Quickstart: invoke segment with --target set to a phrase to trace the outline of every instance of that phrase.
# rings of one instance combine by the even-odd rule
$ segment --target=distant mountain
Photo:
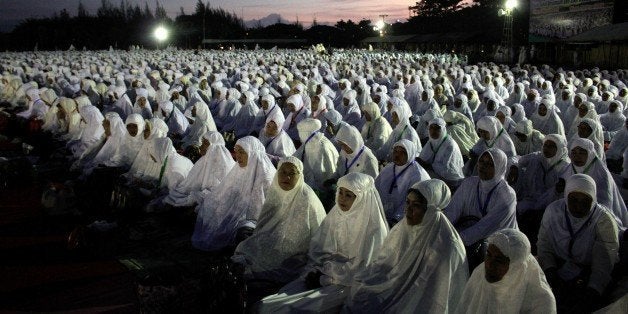
[[[258,26],[264,27],[278,23],[283,23],[285,24],[292,23],[282,18],[280,14],[273,13],[263,18],[250,20],[244,22],[247,29],[248,28],[255,28],[260,27]]]

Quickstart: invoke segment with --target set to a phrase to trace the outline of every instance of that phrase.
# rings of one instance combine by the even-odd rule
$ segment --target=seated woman
[[[429,175],[420,164],[416,162],[413,158],[409,158],[416,150],[413,142],[404,139],[395,144],[392,151],[393,161],[384,167],[375,181],[375,185],[381,198],[388,224],[392,227],[404,217],[404,210],[405,198],[407,190],[415,183],[430,179]]]
[[[303,100],[300,94],[296,94],[291,96],[286,100],[286,104],[290,112],[287,117],[282,127],[294,142],[300,141],[299,133],[297,127],[299,122],[309,117],[310,113],[309,109],[305,108]]]
[[[259,111],[259,108],[255,101],[255,96],[252,91],[246,91],[242,92],[242,95],[240,99],[242,106],[236,117],[235,124],[236,124],[235,133],[235,138],[240,138],[251,134],[259,130],[254,129],[256,117]]]
[[[195,229],[192,238],[192,245],[200,250],[215,251],[236,244],[241,236],[255,228],[261,209],[266,197],[266,192],[271,183],[276,170],[266,155],[263,145],[255,138],[250,135],[236,141],[235,150],[235,158],[238,165],[233,167],[219,186],[207,195],[199,206]]]
[[[497,148],[491,148],[481,154],[477,166],[478,176],[466,178],[454,194],[450,203],[444,211],[445,214],[456,227],[467,249],[467,253],[471,270],[480,263],[483,257],[483,247],[488,236],[497,230],[505,228],[517,228],[516,213],[516,195],[504,178],[507,168],[507,159],[505,154]]]
[[[455,141],[448,136],[445,121],[440,117],[429,122],[429,141],[426,146],[422,151],[419,157],[419,162],[428,172],[432,171],[431,177],[438,178],[446,182],[451,188],[456,188],[464,178],[462,171],[464,164],[459,148]]]
[[[197,147],[201,146],[202,138],[203,135],[210,131],[218,131],[212,115],[207,105],[200,97],[198,93],[194,93],[190,101],[192,107],[191,110],[191,115],[194,119],[185,136],[182,140],[181,148],[185,150],[189,147]]]
[[[143,143],[130,169],[124,176],[129,184],[142,186],[146,183],[155,180],[159,174],[160,166],[156,165],[152,162],[149,162],[154,148],[154,142],[156,139],[166,137],[168,132],[168,128],[164,121],[158,118],[153,118],[145,124],[143,135]]]
[[[607,288],[612,278],[611,274],[618,259],[619,238],[617,225],[614,218],[605,206],[597,202],[596,182],[590,176],[583,174],[576,174],[567,179],[563,198],[554,202],[548,206],[543,217],[538,237],[538,260],[557,296],[559,309],[565,312],[590,312]]]
[[[234,262],[241,263],[245,268],[245,279],[257,279],[268,280],[276,283],[285,284],[295,279],[303,272],[303,268],[307,262],[307,254],[311,240],[326,215],[322,204],[312,189],[303,181],[303,165],[297,157],[289,156],[281,160],[261,211],[259,221],[256,229],[251,236],[238,245],[232,258]]]
[[[519,227],[533,242],[533,248],[535,245],[540,221],[545,208],[552,202],[561,197],[556,191],[555,187],[562,174],[570,164],[567,145],[564,136],[557,134],[548,134],[543,141],[542,151],[533,153],[520,157],[517,166],[517,184],[524,187],[517,195],[517,210]]]
[[[122,156],[121,152],[127,133],[124,123],[118,114],[118,113],[112,111],[105,114],[105,118],[102,123],[105,136],[104,143],[93,159],[86,160],[83,167],[83,175],[90,175],[94,169],[98,167],[117,167],[121,165],[122,160]]]
[[[564,135],[565,133],[564,127],[555,106],[554,106],[553,102],[547,99],[543,99],[543,101],[539,104],[538,108],[535,112],[530,119],[531,119],[535,129],[540,131],[543,135],[550,134],[559,134]]]
[[[168,125],[169,131],[169,135],[176,138],[181,139],[186,132],[189,126],[189,122],[182,112],[170,101],[166,100],[158,104],[160,112],[164,122]]]
[[[456,313],[490,313],[494,312],[507,313],[556,313],[556,301],[544,274],[535,258],[530,251],[530,243],[524,234],[515,229],[503,229],[492,234],[488,239],[489,246],[484,262],[477,267],[467,282],[462,297],[458,303]]]
[[[580,122],[577,129],[577,133],[573,135],[569,141],[570,143],[579,138],[585,139],[589,139],[594,145],[596,155],[601,161],[605,160],[604,143],[602,127],[598,121],[588,118],[583,118]]]
[[[540,151],[542,147],[543,143],[544,134],[533,128],[533,123],[529,120],[524,120],[516,124],[515,133],[510,135],[510,136],[515,148],[517,155],[522,156],[532,153]]]
[[[187,158],[177,153],[170,138],[166,137],[155,138],[153,145],[153,149],[148,162],[153,162],[155,169],[159,169],[159,175],[150,184],[150,196],[154,198],[147,206],[147,211],[153,211],[154,209],[163,207],[164,203],[164,198],[169,195],[169,191],[173,190],[183,182],[187,177],[190,171],[193,167],[193,163]]]
[[[269,116],[277,112],[283,116],[281,109],[276,103],[275,96],[268,94],[261,97],[261,107],[256,116],[255,122],[253,127],[253,131],[258,133],[259,136],[265,127],[266,122]],[[281,128],[283,123],[277,127]],[[285,121],[285,118],[282,120]]]
[[[382,116],[378,105],[373,102],[369,102],[361,109],[366,122],[361,131],[361,134],[366,146],[375,152],[385,143],[392,132],[392,128],[386,119]]]
[[[373,154],[370,148],[365,146],[361,135],[357,128],[351,125],[347,125],[339,130],[335,138],[336,142],[341,146],[340,157],[337,164],[335,177],[339,178],[351,172],[360,172],[369,175],[374,178],[376,178],[379,172],[377,159]]]
[[[338,152],[332,143],[319,131],[321,125],[319,120],[309,118],[300,122],[298,126],[299,136],[301,140],[302,144],[294,154],[298,158],[303,162],[304,166],[303,174],[305,182],[316,191],[321,191],[325,190],[324,182],[329,179],[333,178],[335,173],[339,156]]]
[[[72,154],[74,158],[78,159],[82,157],[84,153],[90,153],[94,147],[94,146],[99,144],[104,133],[104,129],[102,125],[104,118],[100,111],[94,106],[82,106],[80,113],[82,121],[85,123],[82,129],[80,137],[76,140],[68,142],[66,145]]]
[[[360,173],[351,173],[339,179],[335,205],[313,236],[310,245],[306,270],[301,277],[282,288],[277,294],[269,296],[260,301],[260,313],[324,312],[339,311],[349,293],[349,288],[355,283],[354,276],[364,270],[376,256],[388,232],[380,199],[375,187],[373,177]]]
[[[571,175],[578,174],[586,174],[592,177],[596,183],[597,187],[597,202],[607,208],[613,215],[617,224],[622,231],[628,229],[628,211],[619,189],[607,167],[605,166],[604,161],[599,158],[594,152],[594,143],[587,139],[579,138],[571,142],[569,156],[571,160],[571,167],[569,167],[562,173],[561,177],[565,183]]]
[[[292,140],[285,131],[281,128],[285,120],[282,112],[278,108],[275,111],[270,113],[266,118],[266,123],[264,129],[260,130],[259,139],[265,147],[266,152],[271,161],[276,165],[282,157],[292,156],[296,150],[296,149]]]
[[[390,154],[395,143],[402,139],[407,139],[414,143],[416,148],[415,152],[416,156],[409,156],[410,158],[414,158],[418,157],[422,149],[421,143],[416,131],[411,125],[409,119],[412,113],[410,112],[407,104],[403,104],[399,101],[394,104],[391,111],[392,113],[392,125],[394,128],[387,141],[379,149],[376,155],[380,161],[390,161]]]
[[[461,113],[449,110],[442,116],[446,123],[447,132],[456,143],[457,143],[462,155],[468,157],[470,156],[470,151],[471,149],[479,139],[474,127],[473,122]]]
[[[477,132],[480,138],[472,148],[470,151],[470,159],[465,166],[465,174],[468,176],[475,175],[476,165],[477,159],[480,154],[486,150],[492,148],[497,148],[504,152],[508,158],[516,156],[516,150],[511,139],[500,123],[498,119],[492,116],[486,116],[479,119],[477,123]]]
[[[229,151],[226,149],[224,140],[221,134],[215,131],[206,132],[202,137],[202,143],[200,147],[200,153],[202,157],[195,163],[187,177],[175,187],[170,189],[168,197],[164,201],[169,204],[177,207],[188,206],[201,203],[204,197],[220,184],[236,163],[233,159]]]
[[[432,179],[414,184],[407,192],[405,218],[391,230],[376,258],[365,271],[356,276],[357,285],[352,286],[350,295],[346,302],[346,309],[355,313],[447,313],[455,308],[461,296],[468,277],[468,270],[464,245],[457,232],[441,211],[448,204],[451,197],[450,190],[444,182],[436,179]]]

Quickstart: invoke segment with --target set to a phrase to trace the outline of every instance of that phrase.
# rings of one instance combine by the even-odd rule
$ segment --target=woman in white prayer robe
[[[511,106],[511,119],[516,123],[518,123],[522,121],[527,120],[524,109],[522,105],[518,103],[516,103]]]
[[[617,161],[621,159],[625,150],[628,146],[628,118],[621,130],[616,133],[611,141],[607,151],[605,152],[607,160],[613,160]],[[624,168],[627,172],[628,168]]]
[[[312,111],[311,118],[318,119],[321,123],[321,130],[325,129],[327,125],[327,121],[325,117],[325,113],[328,111],[327,106],[327,102],[326,98],[319,95],[314,95],[316,96],[312,97],[312,102],[311,106]]]
[[[201,203],[204,197],[220,184],[235,165],[236,163],[227,149],[222,135],[216,131],[209,131],[202,136],[201,152],[202,156],[194,165],[185,179],[175,187],[170,189],[169,196],[163,201],[177,207],[188,206]]]
[[[454,194],[450,203],[443,212],[457,228],[466,247],[469,247],[485,239],[494,232],[503,228],[517,228],[516,213],[516,196],[514,191],[508,184],[505,179],[507,168],[507,157],[500,149],[492,148],[485,151],[481,156],[477,164],[478,176],[473,176],[465,179]],[[472,219],[477,222],[464,230],[463,222]]]
[[[216,132],[217,128],[207,104],[196,94],[194,95],[190,101],[192,104],[191,114],[194,119],[185,136],[182,140],[182,148],[186,148],[190,146],[199,147],[201,144],[202,136],[208,132]]]
[[[281,127],[285,121],[285,119],[280,109],[268,114],[265,128],[261,130],[258,138],[264,146],[268,156],[274,164],[277,164],[282,157],[292,156],[295,153],[296,149],[292,140],[288,135]]]
[[[57,104],[59,103],[59,99],[53,89],[46,89],[40,93],[41,99],[46,105],[48,109],[42,118],[43,121],[42,130],[56,134],[59,129],[59,122],[57,116],[58,111]]]
[[[59,123],[62,130],[64,130],[65,134],[60,134],[62,140],[67,140],[67,141],[79,139],[82,131],[81,124],[81,117],[77,109],[76,104],[73,99],[67,98],[61,98],[59,103],[57,106],[59,110],[58,113]]]
[[[99,143],[104,133],[104,129],[102,125],[104,118],[100,111],[94,106],[85,106],[81,108],[80,115],[85,124],[82,131],[79,139],[68,143],[68,147],[75,158],[79,158],[86,152]]]
[[[623,113],[623,106],[621,102],[616,100],[612,100],[609,105],[608,112],[601,115],[600,118],[600,122],[602,126],[604,135],[604,140],[610,142],[617,133],[623,129],[625,124],[626,118]]]
[[[490,116],[486,116],[477,121],[477,132],[480,138],[470,150],[471,159],[467,163],[465,166],[465,173],[470,175],[476,173],[475,164],[479,155],[486,150],[492,148],[497,148],[504,152],[508,158],[516,156],[517,154],[512,140],[496,117]]]
[[[201,250],[214,251],[236,244],[236,235],[241,228],[254,229],[276,170],[266,155],[264,148],[257,138],[247,136],[237,141],[235,147],[235,156],[237,163],[218,186],[206,196],[199,206],[195,229],[191,239],[193,246]]]
[[[414,108],[411,108],[412,114],[415,118],[422,116],[427,110],[432,109],[439,110],[440,106],[439,105],[434,98],[434,89],[427,89],[422,91],[421,96]]]
[[[605,160],[604,147],[604,143],[603,136],[602,127],[599,122],[589,118],[584,118],[579,122],[577,133],[573,135],[569,142],[573,142],[576,138],[585,138],[591,140],[594,144],[595,152],[600,160]]]
[[[30,119],[43,120],[44,116],[48,110],[48,107],[40,97],[40,90],[35,87],[26,90],[27,104],[27,109],[23,111],[16,114],[19,117],[26,119]]]
[[[372,152],[370,148],[366,147],[358,129],[351,125],[340,128],[334,140],[341,146],[340,157],[337,164],[335,177],[339,178],[349,173],[356,172],[360,172],[376,178],[379,173],[379,164],[377,159]]]
[[[421,165],[426,169],[432,178],[437,178],[446,182],[448,186],[457,187],[464,178],[463,171],[464,164],[460,150],[454,140],[448,135],[445,121],[441,118],[433,119],[429,124],[429,129],[430,135],[428,143],[423,149],[419,157]]]
[[[235,124],[237,115],[240,110],[242,106],[239,100],[241,97],[241,93],[235,88],[228,88],[226,99],[222,101],[219,105],[217,117],[216,121],[221,121],[221,126],[220,130],[224,133],[225,132],[233,132],[239,126]]]
[[[307,184],[315,190],[325,190],[324,182],[334,177],[336,172],[339,155],[337,150],[330,140],[325,137],[320,131],[320,121],[315,119],[307,118],[300,122],[297,127],[298,128],[300,140],[302,144],[293,155],[300,159],[304,165],[304,179]]]
[[[292,155],[281,160],[261,211],[257,227],[252,236],[241,242],[236,249],[232,260],[245,266],[245,278],[268,280],[278,283],[287,283],[295,279],[301,274],[306,263],[310,242],[326,215],[324,208],[314,191],[303,181],[303,166],[300,160]]]
[[[151,105],[148,99],[148,91],[143,88],[136,89],[137,94],[135,102],[133,106],[133,113],[140,114],[145,120],[153,118],[153,114],[152,110]]]
[[[429,175],[422,166],[411,157],[416,154],[416,149],[414,144],[408,140],[403,139],[394,144],[392,151],[392,162],[387,164],[381,171],[375,181],[375,185],[381,198],[388,225],[393,226],[403,218],[404,212],[405,197],[408,189],[415,183],[430,179]]]
[[[597,202],[607,208],[613,215],[617,224],[622,231],[628,229],[628,211],[620,191],[611,174],[605,164],[594,152],[594,144],[588,139],[579,138],[572,141],[569,147],[570,149],[569,156],[571,160],[571,166],[564,171],[561,177],[566,181],[574,174],[586,174],[593,178],[597,186]]]
[[[146,127],[146,121],[138,114],[130,114],[125,121],[125,125],[127,130],[121,151],[121,161],[120,166],[131,167],[143,145],[144,139],[144,131]]]
[[[546,99],[544,99],[538,106],[538,108],[535,112],[530,119],[532,121],[534,128],[544,134],[559,134],[564,135],[565,133],[564,127],[556,108],[552,102]]]
[[[567,134],[568,138],[572,138],[577,134],[580,123],[584,119],[588,118],[599,122],[599,115],[595,111],[593,103],[586,101],[578,105],[578,111],[577,115],[573,118],[572,122]]]
[[[259,107],[255,102],[255,94],[251,91],[244,91],[240,100],[242,106],[236,117],[235,124],[236,124],[235,133],[236,138],[240,138],[249,135],[257,130],[254,129],[255,123],[255,119],[259,111]]]
[[[343,116],[343,121],[347,123],[356,127],[361,127],[363,123],[361,117],[361,113],[360,108],[356,99],[358,93],[354,90],[349,90],[344,94],[342,102],[339,106],[335,107],[338,112]]]
[[[449,110],[442,116],[446,123],[447,132],[458,145],[459,148],[462,155],[469,157],[471,149],[479,139],[472,122],[465,116],[461,113]]]
[[[422,149],[422,146],[419,138],[416,132],[410,123],[409,118],[411,114],[407,106],[396,102],[391,109],[392,115],[392,125],[394,128],[387,141],[379,149],[376,154],[379,160],[388,161],[390,160],[393,145],[401,139],[407,139],[414,143],[416,148],[415,152],[416,156],[410,156],[410,158],[414,158],[418,157]]]
[[[336,204],[323,221],[311,240],[308,254],[309,260],[304,272],[301,277],[285,286],[276,294],[267,297],[260,301],[260,313],[326,312],[339,312],[350,291],[350,287],[355,284],[355,276],[361,272],[375,259],[388,232],[380,199],[371,177],[361,173],[351,173],[339,179],[336,197]]]
[[[513,134],[515,131],[516,126],[516,122],[511,118],[511,111],[510,107],[506,106],[502,106],[498,108],[496,114],[495,112],[495,117],[499,120],[503,127],[509,135]]]
[[[287,117],[282,127],[290,137],[295,142],[300,140],[299,133],[297,126],[299,122],[309,117],[310,111],[306,108],[305,108],[303,100],[300,94],[296,94],[289,97],[286,101],[287,106],[290,112]]]
[[[508,314],[525,313],[556,313],[556,301],[539,263],[531,253],[530,243],[524,234],[515,229],[503,229],[494,233],[488,238],[489,248],[484,262],[477,267],[467,282],[462,296],[459,300],[455,313],[491,313],[496,312]]]
[[[392,128],[386,119],[382,116],[378,105],[373,102],[369,102],[361,109],[366,122],[362,129],[361,134],[366,146],[370,148],[373,152],[377,152],[382,145],[386,142],[392,132]]]
[[[124,123],[120,117],[116,112],[107,112],[103,123],[105,138],[104,143],[93,159],[92,159],[86,163],[83,170],[83,174],[88,175],[97,167],[117,167],[121,165],[123,157],[122,152],[123,146],[127,135],[127,131]]]
[[[473,122],[473,113],[470,108],[468,104],[468,99],[466,95],[462,94],[461,94],[457,96],[456,95],[452,108],[451,106],[451,110],[462,113],[464,115],[471,121]]]
[[[168,197],[168,191],[174,189],[182,183],[187,177],[193,166],[192,162],[187,158],[177,153],[170,138],[166,137],[161,137],[154,140],[153,149],[151,156],[151,161],[156,165],[159,170],[159,174],[155,178],[153,182],[158,198],[153,203],[156,201],[162,202],[164,197]]]
[[[276,103],[275,97],[269,94],[261,97],[261,107],[256,116],[256,117],[253,129],[256,133],[257,131],[259,136],[262,134],[267,122],[269,116],[273,115],[276,112],[281,112],[281,109]],[[281,128],[284,122],[278,127]]]
[[[524,120],[524,121],[517,123],[516,128],[514,134],[510,135],[512,141],[516,151],[517,155],[522,156],[532,153],[540,151],[542,147],[543,143],[544,135],[533,127],[532,121],[528,120]]]
[[[563,198],[556,201],[549,205],[544,214],[538,238],[538,260],[557,296],[559,310],[567,312],[589,312],[593,310],[592,306],[599,301],[600,297],[605,291],[612,278],[613,269],[618,260],[619,240],[622,236],[618,231],[618,227],[607,207],[597,202],[596,196],[599,192],[596,187],[596,179],[584,174],[576,174],[567,179]]]
[[[414,184],[407,194],[405,218],[391,230],[376,258],[363,272],[356,276],[357,283],[352,286],[350,295],[345,303],[347,312],[364,313],[398,313],[411,312],[434,313],[446,313],[455,309],[464,289],[464,285],[468,277],[468,270],[464,245],[457,232],[441,211],[450,201],[451,193],[445,182],[435,179],[431,179]]]
[[[158,104],[160,110],[164,121],[168,126],[169,130],[169,134],[172,136],[179,137],[183,136],[187,130],[189,126],[189,122],[183,114],[170,100],[163,102]]]
[[[125,176],[131,183],[138,182],[152,182],[158,177],[160,169],[160,165],[156,165],[152,160],[154,156],[151,157],[154,151],[155,139],[166,137],[168,132],[168,128],[165,122],[158,118],[154,118],[148,121],[147,121],[144,127],[142,146],[128,172]]]

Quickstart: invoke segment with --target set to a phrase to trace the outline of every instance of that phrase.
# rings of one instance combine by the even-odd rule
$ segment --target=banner
[[[610,24],[612,23],[613,9],[613,0],[530,0],[530,28],[529,30],[531,41],[534,37],[538,40],[564,39],[581,33],[594,28]]]

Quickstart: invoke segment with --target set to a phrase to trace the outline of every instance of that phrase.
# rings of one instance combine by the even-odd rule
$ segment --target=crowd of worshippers
[[[339,51],[330,57],[303,50],[238,52],[148,51],[0,53],[2,114],[14,117],[18,125],[60,143],[80,175],[78,179],[106,192],[107,200],[120,206],[134,190],[145,197],[145,211],[191,207],[197,214],[191,242],[194,247],[208,252],[234,247],[232,262],[241,265],[246,280],[267,280],[283,287],[276,292],[254,305],[260,312],[323,311],[376,312],[529,312],[540,313],[589,311],[607,305],[617,282],[625,272],[628,211],[619,191],[628,179],[627,72],[592,69],[572,71],[527,65],[514,67],[489,63],[461,64],[455,55]]]

